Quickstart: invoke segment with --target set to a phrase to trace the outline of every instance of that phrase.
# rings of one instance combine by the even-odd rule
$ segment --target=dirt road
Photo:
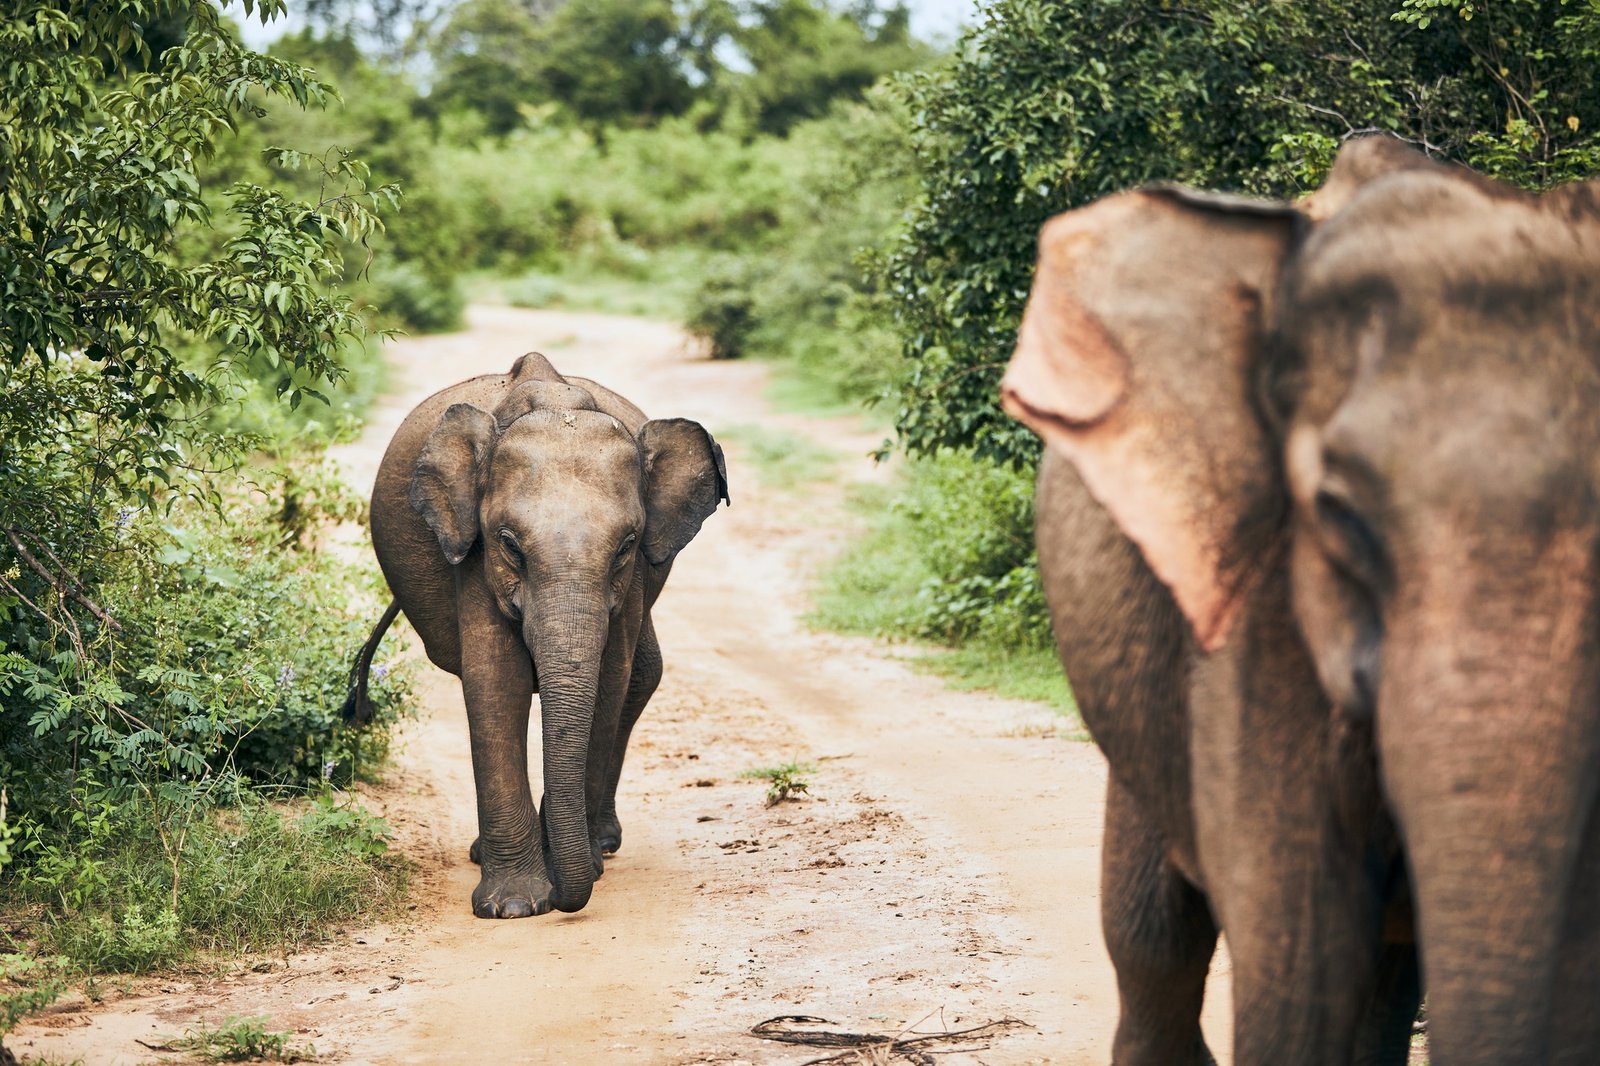
[[[848,421],[773,414],[763,399],[764,367],[695,359],[671,326],[599,315],[473,308],[468,332],[394,343],[397,385],[360,442],[341,452],[355,484],[366,486],[397,422],[422,395],[473,374],[502,371],[524,350],[543,350],[558,368],[614,385],[654,416],[690,416],[717,430],[753,425],[802,434],[839,454],[838,479],[788,493],[764,488],[733,440],[727,446],[733,508],[719,511],[682,555],[656,611],[667,675],[636,732],[619,800],[625,840],[584,912],[503,923],[473,920],[467,898],[477,878],[465,855],[476,825],[460,688],[452,677],[425,667],[421,718],[404,733],[389,782],[372,797],[421,868],[409,921],[342,934],[326,948],[228,978],[142,987],[92,1008],[57,1014],[11,1038],[20,1053],[105,1066],[178,1060],[146,1048],[203,1020],[265,1014],[332,1063],[801,1063],[830,1052],[756,1039],[749,1028],[776,1015],[817,1015],[850,1032],[941,1032],[1008,1018],[1029,1023],[940,1058],[941,1063],[1105,1063],[1116,1014],[1115,986],[1099,935],[1097,885],[1105,764],[1092,746],[1056,738],[1050,713],[1036,706],[947,691],[876,642],[809,633],[799,621],[814,568],[841,542],[843,482],[882,475],[864,455],[878,438]],[[815,764],[809,798],[766,808],[761,784],[740,773],[793,760]],[[1218,1051],[1227,1053],[1226,982],[1215,982],[1206,1022]]]

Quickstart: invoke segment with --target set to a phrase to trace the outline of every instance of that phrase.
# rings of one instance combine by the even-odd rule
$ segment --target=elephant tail
[[[384,634],[399,614],[400,608],[397,600],[391,602],[384,612],[358,655],[350,675],[349,691],[341,712],[344,721],[364,725],[370,721],[372,716],[372,707],[368,699],[368,675],[377,647]]]

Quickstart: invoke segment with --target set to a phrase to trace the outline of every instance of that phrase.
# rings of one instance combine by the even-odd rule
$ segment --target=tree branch
[[[66,580],[45,568],[23,543],[14,529],[7,527],[5,531],[19,558],[55,589],[60,596],[76,601],[104,624],[118,631],[122,629],[121,625],[105,611],[76,589],[67,584]]]

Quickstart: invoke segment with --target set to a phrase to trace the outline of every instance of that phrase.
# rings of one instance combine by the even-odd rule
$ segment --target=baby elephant
[[[367,720],[366,677],[378,640],[403,609],[435,665],[461,678],[468,718],[481,833],[470,852],[482,871],[471,901],[478,917],[511,918],[584,908],[607,855],[621,846],[614,796],[630,731],[661,678],[662,658],[649,614],[676,557],[728,493],[723,452],[703,426],[685,419],[648,420],[634,404],[589,380],[562,377],[542,355],[528,354],[503,375],[480,376],[441,391],[420,404],[400,426],[378,470],[371,505],[371,538],[394,599],[358,657],[347,717]],[[531,697],[540,693],[545,797],[536,810],[529,788],[527,740]]]

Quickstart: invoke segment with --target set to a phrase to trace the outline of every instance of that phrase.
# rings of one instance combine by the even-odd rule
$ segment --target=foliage
[[[739,774],[740,779],[758,779],[767,781],[766,806],[771,807],[786,800],[809,792],[809,781],[800,775],[815,774],[817,767],[812,764],[792,761],[780,766],[750,769]]]
[[[1471,60],[1460,69],[1441,75],[1450,89],[1479,105],[1469,116],[1477,125],[1446,132],[1444,150],[1491,175],[1523,186],[1540,187],[1588,177],[1600,170],[1600,7],[1591,0],[1551,3],[1541,0],[1481,0],[1475,3],[1438,0],[1400,0],[1394,20],[1455,40]]]
[[[53,933],[58,950],[92,969],[143,970],[184,957],[199,939],[236,935],[242,948],[294,941],[310,923],[363,908],[360,892],[383,850],[359,811],[314,808],[289,835],[270,811],[244,820],[245,833],[231,835],[216,822],[221,807],[250,805],[259,790],[302,790],[348,780],[383,755],[406,679],[382,662],[372,672],[378,728],[359,732],[339,720],[351,650],[364,638],[373,609],[347,597],[354,575],[330,558],[284,548],[284,528],[253,510],[237,529],[210,529],[180,509],[170,527],[148,519],[130,523],[125,563],[104,586],[105,605],[123,623],[100,663],[34,664],[12,651],[4,654],[8,680],[0,688],[0,776],[10,781],[13,881],[21,894],[42,900],[66,918]],[[330,894],[306,886],[353,863],[353,883]],[[249,860],[250,876],[233,877],[218,871]],[[245,921],[252,908],[264,911],[265,934]]]
[[[980,461],[966,453],[944,452],[910,462],[904,484],[892,490],[866,489],[857,506],[875,520],[866,537],[850,547],[824,579],[814,620],[833,628],[882,636],[910,635],[949,644],[971,643],[995,647],[1050,649],[1049,622],[1038,577],[1032,534],[1032,478],[1008,468]]]
[[[323,469],[297,461],[350,427],[358,402],[300,404],[343,381],[349,359],[372,367],[363,322],[336,283],[382,229],[375,211],[398,203],[394,187],[368,188],[366,167],[346,150],[310,153],[234,139],[275,100],[301,109],[331,100],[333,90],[300,65],[241,47],[208,0],[24,0],[0,17],[0,271],[8,294],[0,318],[0,880],[13,934],[53,947],[79,966],[138,970],[184,958],[198,946],[289,946],[328,920],[389,898],[405,870],[379,846],[383,830],[362,813],[317,811],[294,823],[261,803],[261,791],[328,787],[383,751],[404,680],[381,680],[386,722],[360,737],[336,720],[349,660],[371,612],[351,600],[352,570],[313,551],[320,528],[355,511]],[[295,466],[282,477],[243,467],[246,456]],[[282,0],[244,0],[245,15],[282,15]]]
[[[537,78],[550,99],[560,102],[576,117],[590,124],[611,125],[637,122],[646,124],[687,111],[695,91],[677,54],[681,44],[680,22],[672,0],[569,0],[550,15],[532,58]]]
[[[812,408],[874,402],[903,376],[899,347],[877,249],[886,242],[912,189],[910,148],[903,131],[904,116],[887,95],[875,91],[865,102],[840,102],[823,118],[796,125],[781,147],[764,154],[786,179],[779,196],[770,205],[774,223],[743,249],[708,262],[700,288],[689,298],[686,319],[690,329],[712,343],[714,353],[737,353],[778,360],[790,392],[806,391]]]
[[[384,313],[400,324],[422,333],[441,332],[462,328],[465,301],[453,276],[433,277],[415,259],[387,259],[373,266],[364,280],[365,284],[358,291]]]
[[[878,251],[896,226],[912,189],[912,158],[903,127],[907,117],[883,93],[874,93],[863,103],[839,103],[825,118],[798,126],[790,133],[789,183],[779,207],[780,228],[771,241],[747,258],[746,274],[751,308],[747,347],[752,354],[783,360],[789,372],[816,384],[826,398],[858,404],[874,401],[903,376],[903,370]]]
[[[700,130],[718,129],[738,135],[787,133],[796,123],[823,115],[834,101],[859,97],[884,75],[928,60],[928,50],[909,35],[909,16],[903,4],[881,7],[873,0],[838,6],[821,0],[642,0],[568,0],[558,3],[523,0],[463,0],[430,38],[436,77],[430,105],[436,115],[472,112],[481,118],[483,131],[498,138],[531,121],[546,106],[604,137],[616,129],[652,125],[670,116],[693,115]]]
[[[0,169],[8,175],[0,207],[0,270],[9,296],[0,317],[0,472],[9,490],[0,499],[0,524],[23,533],[38,554],[56,547],[41,530],[89,536],[88,503],[110,495],[152,504],[174,483],[237,456],[241,443],[194,412],[233,401],[244,387],[243,367],[254,359],[281,373],[279,388],[294,403],[341,376],[340,338],[363,331],[345,299],[327,294],[317,282],[333,272],[338,241],[366,238],[379,227],[371,208],[392,198],[392,190],[365,191],[361,164],[344,155],[327,161],[328,194],[315,204],[297,203],[260,185],[239,181],[229,191],[232,234],[209,260],[182,263],[173,255],[185,228],[206,226],[211,212],[201,194],[198,166],[256,89],[305,104],[323,101],[329,90],[301,68],[244,50],[219,26],[214,7],[198,0],[182,5],[190,20],[184,41],[147,60],[148,70],[131,70],[117,47],[140,49],[139,19],[153,3],[25,2],[0,23],[0,48],[12,61],[0,67]],[[225,343],[229,352],[197,371],[181,356],[186,337]],[[307,162],[289,153],[278,154],[283,167]]]
[[[317,1056],[314,1046],[298,1048],[291,1045],[292,1033],[267,1030],[270,1017],[264,1016],[251,1018],[231,1016],[215,1029],[204,1024],[188,1031],[183,1037],[171,1042],[172,1048],[192,1053],[207,1062],[239,1062],[267,1060],[289,1063],[315,1061]]]
[[[65,991],[65,983],[59,978],[57,960],[32,958],[16,954],[0,954],[0,1038],[11,1032],[22,1018],[49,1005]]]
[[[827,480],[837,473],[839,456],[837,452],[798,434],[751,424],[716,427],[716,436],[722,442],[738,448],[741,459],[753,466],[761,485],[784,492],[791,492],[806,485]]]
[[[772,139],[747,143],[734,135],[717,132],[700,134],[689,120],[680,117],[647,129],[611,130],[602,144],[591,134],[550,121],[538,122],[505,138],[463,145],[441,144],[428,160],[426,182],[449,193],[461,263],[484,268],[535,267],[561,271],[602,267],[612,273],[644,279],[650,252],[685,245],[704,251],[742,249],[772,232],[784,193],[790,146]]]
[[[888,267],[909,364],[897,421],[902,442],[914,452],[971,447],[986,459],[1025,464],[1037,453],[1035,438],[1000,413],[993,397],[1027,294],[1036,231],[1045,217],[1112,191],[1161,178],[1272,195],[1295,196],[1320,182],[1340,139],[1360,132],[1385,130],[1518,183],[1540,185],[1593,167],[1600,120],[1594,47],[1600,14],[1591,4],[1405,2],[1395,21],[1396,0],[1345,0],[1337,4],[1140,0],[998,0],[947,67],[910,76],[903,85],[922,188]],[[1445,20],[1432,13],[1446,7],[1460,12]]]
[[[389,828],[379,819],[326,791],[296,819],[247,795],[236,810],[212,813],[192,826],[174,901],[165,846],[151,824],[125,824],[110,840],[94,846],[82,841],[53,848],[16,883],[17,896],[51,906],[56,914],[34,930],[52,949],[83,971],[140,973],[181,963],[201,952],[285,952],[322,938],[328,923],[383,908],[398,899],[407,879],[407,864],[388,849]]]
[[[940,648],[912,660],[920,667],[945,677],[954,687],[989,689],[1009,698],[1038,700],[1070,714],[1076,709],[1056,659],[1032,547],[1031,479],[1002,466],[976,460],[968,454],[948,452],[911,460],[897,483],[856,487],[853,504],[867,525],[863,536],[851,542],[821,577],[809,623],[833,630],[896,639],[909,637],[934,641]]]
[[[453,4],[454,0],[304,0],[296,5],[297,11],[322,37],[349,40],[390,63],[403,63],[412,53],[417,29],[438,17]]]
[[[429,43],[435,67],[433,91],[429,95],[430,108],[436,112],[453,111],[474,112],[482,118],[485,133],[500,137],[522,125],[522,110],[541,99],[541,72],[528,61],[541,50],[539,13],[517,0],[464,0],[451,14]]]
[[[319,74],[336,80],[344,95],[322,108],[308,109],[267,103],[240,125],[239,135],[223,145],[208,171],[213,179],[270,182],[309,199],[324,196],[315,169],[288,170],[275,166],[263,148],[285,144],[311,158],[327,152],[330,144],[363,160],[376,181],[406,191],[402,210],[390,213],[383,233],[371,235],[368,247],[348,246],[340,279],[344,290],[356,303],[374,305],[381,322],[424,332],[458,327],[464,302],[454,278],[460,268],[456,218],[448,201],[449,181],[436,181],[428,165],[436,135],[425,115],[428,105],[408,76],[372,63],[348,38],[318,39],[304,32],[281,39],[273,45],[273,55],[317,70]]]
[[[742,260],[725,260],[707,271],[693,297],[685,323],[688,332],[704,340],[713,359],[735,359],[744,355],[754,323],[753,308],[754,300],[750,291],[748,273]]]
[[[833,105],[860,98],[884,76],[919,66],[931,59],[930,50],[910,36],[908,11],[903,3],[881,8],[872,3],[835,8],[809,0],[763,0],[749,5],[746,19],[733,21],[728,35],[750,69],[743,77],[721,76],[725,111],[744,116],[753,130],[782,136],[803,121],[822,117]]]

